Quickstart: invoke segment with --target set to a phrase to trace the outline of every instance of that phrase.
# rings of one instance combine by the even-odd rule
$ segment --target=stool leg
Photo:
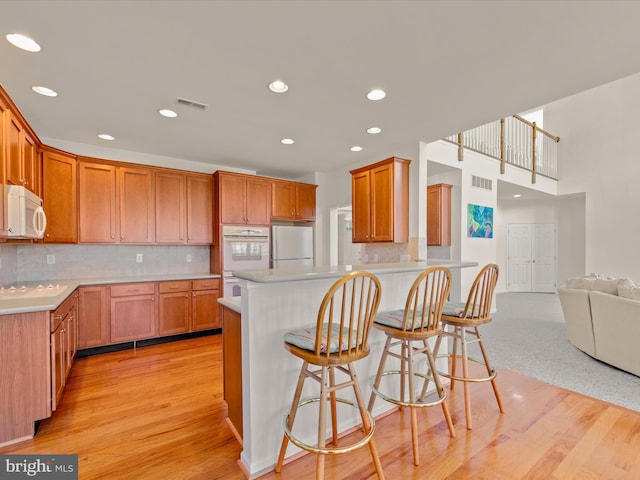
[[[358,381],[354,366],[349,362],[348,367],[350,377],[352,381],[356,399],[361,415],[365,434],[370,432],[373,426],[369,421],[369,417],[366,412],[364,401],[362,395]],[[373,436],[369,442],[369,446],[375,469],[380,480],[384,480],[384,475],[382,467],[375,443]]]
[[[430,368],[439,398],[444,398],[445,393],[436,370],[435,360],[433,355],[427,345],[427,348],[425,352]],[[443,400],[441,403],[442,408],[449,431],[451,437],[455,439],[455,432],[449,410],[446,401]]]
[[[406,351],[406,360],[408,368],[408,376],[409,400],[412,404],[416,403],[414,380],[414,368],[413,348],[410,341],[403,341],[403,350]],[[412,445],[414,465],[419,466],[419,449],[417,415],[417,409],[411,406],[411,427]]]
[[[477,326],[475,329],[479,344],[487,371],[488,375],[491,376],[493,370],[490,364],[488,356],[486,352],[483,340],[478,328]],[[497,385],[496,378],[492,378],[491,382],[494,393],[500,412],[504,413],[503,407],[500,395],[498,389]]]
[[[291,431],[300,401],[303,386],[306,375],[306,371],[308,367],[308,362],[304,362],[298,379],[297,386],[295,391],[291,409],[287,421],[287,428]],[[275,470],[278,474],[281,470],[286,452],[288,441],[288,436],[284,434]]]
[[[393,340],[388,335],[383,351],[378,369],[373,386],[377,389],[379,387],[384,370],[385,365],[389,350],[391,341]],[[376,397],[375,393],[372,391],[369,401],[368,407],[368,411],[372,412]]]
[[[321,386],[319,408],[318,433],[318,448],[324,448],[326,445],[326,413],[327,393],[329,389],[327,374],[328,367],[323,366],[321,373]],[[321,480],[324,478],[325,456],[324,454],[317,454],[316,479]]]
[[[329,367],[330,377],[330,399],[331,405],[332,427],[332,440],[335,447],[338,443],[338,434],[336,400],[336,394],[334,389],[335,385],[335,372],[334,367]]]
[[[456,374],[457,354],[459,330],[460,327],[453,327],[453,347],[451,359],[451,372],[452,377],[457,375]],[[453,377],[450,382],[450,390],[454,390],[455,382]]]
[[[460,327],[461,342],[462,354],[462,363],[464,383],[464,393],[465,407],[466,423],[467,429],[471,430],[472,428],[471,412],[470,395],[469,382],[466,380],[469,378],[468,363],[468,357],[466,336],[466,332],[464,327]]]

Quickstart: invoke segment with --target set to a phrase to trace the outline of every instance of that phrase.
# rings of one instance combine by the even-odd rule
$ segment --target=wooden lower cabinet
[[[242,444],[243,430],[242,389],[242,369],[241,346],[241,314],[225,306],[220,306],[224,334],[223,337],[223,395],[228,408],[228,415],[227,420],[235,436]]]
[[[85,349],[163,336],[177,335],[189,332],[221,328],[221,323],[217,300],[220,295],[220,281],[217,277],[206,279],[152,282],[79,287],[78,321],[78,349]]]
[[[176,282],[159,282],[158,328],[158,335],[162,336],[179,334],[188,332],[190,328],[190,301],[189,292],[190,288],[189,281],[180,281]]]
[[[156,336],[156,283],[136,283],[134,284],[124,284],[110,287],[110,337],[111,343],[119,343],[146,339]]]
[[[50,340],[51,372],[51,383],[52,387],[51,402],[51,410],[55,411],[65,387],[77,349],[77,304],[78,294],[75,290],[55,311],[51,313],[50,322],[51,335]]]
[[[110,343],[109,334],[109,325],[107,295],[107,286],[87,286],[79,288],[78,309],[79,328],[78,329],[78,348],[82,349],[106,345]]]
[[[217,301],[220,296],[219,283],[219,279],[209,279],[205,280],[196,280],[192,281],[192,300],[191,304],[192,310],[191,321],[192,319],[191,327],[193,331],[221,328],[221,324],[219,312],[219,306]]]

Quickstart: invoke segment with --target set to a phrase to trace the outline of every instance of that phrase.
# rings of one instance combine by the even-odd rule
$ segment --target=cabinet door
[[[78,236],[77,207],[76,160],[75,156],[55,152],[45,149],[43,153],[43,206],[47,220],[47,224],[43,241],[51,243],[77,243]]]
[[[102,286],[79,287],[78,298],[78,349],[101,346],[109,344],[109,320],[107,316],[107,305],[106,287]]]
[[[51,406],[51,410],[55,412],[65,385],[66,372],[65,349],[65,324],[63,321],[56,330],[51,335],[51,385],[52,391]]]
[[[226,307],[222,307],[223,325],[223,391],[224,399],[228,407],[228,417],[241,439],[243,435],[242,385],[241,326],[241,315],[238,313]]]
[[[65,384],[71,369],[77,349],[77,330],[76,307],[74,306],[69,312],[64,322],[65,336],[65,347],[64,351],[65,359],[65,367],[64,374]]]
[[[186,176],[183,174],[156,171],[155,174],[155,235],[156,243],[160,243],[177,244],[186,242]]]
[[[39,183],[40,177],[39,173],[40,167],[40,156],[35,142],[31,136],[24,129],[23,132],[22,149],[23,147],[22,167],[24,186],[29,190],[39,196],[40,196],[40,187]]]
[[[364,171],[359,173],[353,174],[352,179],[352,241],[355,243],[370,242],[370,190],[369,171]]]
[[[220,222],[224,224],[245,224],[247,220],[245,211],[246,191],[246,181],[244,177],[232,175],[225,175],[221,174],[219,177],[219,194]]]
[[[270,221],[269,202],[269,185],[266,179],[261,179],[256,177],[252,178],[251,177],[246,179],[246,192],[245,203],[247,223],[251,225],[269,225]]]
[[[118,167],[117,172],[117,180],[119,188],[120,210],[120,243],[153,243],[154,239],[155,220],[153,192],[152,173],[151,169],[140,168]]]
[[[181,291],[183,292],[165,293],[159,294],[159,316],[158,320],[160,336],[180,334],[188,332],[190,325],[189,308],[190,304],[188,291]]]
[[[187,242],[195,244],[213,244],[213,190],[212,177],[208,175],[201,176],[189,175],[187,178]]]
[[[451,185],[443,184],[427,186],[427,245],[432,246],[448,246],[451,244],[450,223],[450,207]]]
[[[315,221],[316,211],[316,186],[298,185],[296,188],[296,219],[299,220]]]
[[[89,243],[116,243],[116,168],[110,164],[89,163],[81,161],[78,168],[79,198],[79,241]]]
[[[296,215],[296,189],[294,184],[287,182],[271,182],[271,218],[288,219],[295,219]]]
[[[155,306],[155,295],[138,295],[136,296],[112,297],[110,304],[110,327],[111,343],[117,343],[126,342],[154,337],[156,335]]]
[[[209,329],[220,328],[219,305],[217,301],[219,297],[219,290],[201,290],[192,292],[192,330],[196,331]]]
[[[22,186],[24,182],[22,171],[23,137],[22,126],[17,119],[8,109],[4,115],[7,140],[8,143],[6,153],[7,154],[5,163],[7,183]]]
[[[394,197],[393,170],[393,165],[391,164],[372,169],[370,178],[371,186],[371,240],[377,242],[389,242],[394,240],[393,236],[394,206],[393,201]]]

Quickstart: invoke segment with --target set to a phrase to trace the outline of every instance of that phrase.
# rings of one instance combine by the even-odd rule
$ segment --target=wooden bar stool
[[[378,313],[373,326],[384,332],[387,338],[376,376],[372,384],[372,392],[367,410],[372,411],[377,396],[391,403],[411,409],[411,429],[414,465],[419,465],[419,449],[417,415],[417,409],[440,404],[452,438],[456,436],[446,401],[446,394],[437,373],[435,361],[427,339],[438,336],[441,330],[440,319],[451,285],[451,274],[448,269],[441,267],[430,267],[421,273],[414,282],[408,294],[404,309]],[[390,388],[380,388],[384,376],[398,376],[400,392],[389,392]],[[400,370],[385,371],[385,364],[389,356],[400,359]],[[415,370],[414,364],[420,354],[425,354],[427,371],[423,373]],[[427,389],[430,379],[435,383],[437,398],[432,401],[427,401]],[[400,347],[400,352],[394,351],[394,347]]]
[[[385,479],[373,437],[375,422],[365,406],[353,363],[369,354],[368,336],[379,305],[381,290],[378,278],[368,272],[351,272],[334,283],[322,299],[315,327],[288,332],[285,336],[285,349],[303,360],[302,366],[290,411],[285,418],[283,439],[275,471],[281,472],[288,441],[305,450],[317,454],[316,479],[324,478],[324,455],[346,453],[368,444],[378,478]],[[357,442],[342,446],[338,446],[337,413],[337,401],[358,409],[362,419],[363,435]],[[292,431],[298,408],[319,401],[317,444],[312,446],[298,438]],[[305,378],[316,380],[320,385],[320,397],[300,402]],[[356,402],[336,397],[336,391],[350,387],[354,390]],[[331,444],[327,445],[326,409],[329,402],[332,424],[332,435]],[[348,378],[341,383],[336,384],[336,373],[346,374]]]
[[[437,357],[442,339],[446,337],[453,337],[453,346],[451,354],[443,355],[451,359],[449,372],[438,372],[451,380],[450,390],[454,389],[455,381],[461,381],[464,385],[465,413],[467,429],[472,429],[471,408],[469,385],[471,383],[491,381],[500,413],[504,412],[502,403],[496,382],[496,372],[491,366],[486,351],[483,340],[478,327],[491,321],[491,307],[493,296],[499,273],[499,267],[495,264],[488,264],[478,273],[470,290],[466,303],[454,302],[447,302],[442,313],[442,320],[443,328],[436,343],[434,353]],[[485,367],[488,376],[476,377],[471,377],[469,371],[469,360]],[[482,359],[469,356],[469,345],[478,344],[482,355]],[[456,376],[456,364],[459,357],[462,361],[463,376]],[[458,342],[461,346],[461,354],[458,358]]]

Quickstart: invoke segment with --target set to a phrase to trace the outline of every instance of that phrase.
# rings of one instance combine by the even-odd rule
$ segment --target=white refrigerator
[[[309,226],[272,226],[271,246],[272,260],[272,268],[284,268],[314,266],[314,246],[313,227]]]

